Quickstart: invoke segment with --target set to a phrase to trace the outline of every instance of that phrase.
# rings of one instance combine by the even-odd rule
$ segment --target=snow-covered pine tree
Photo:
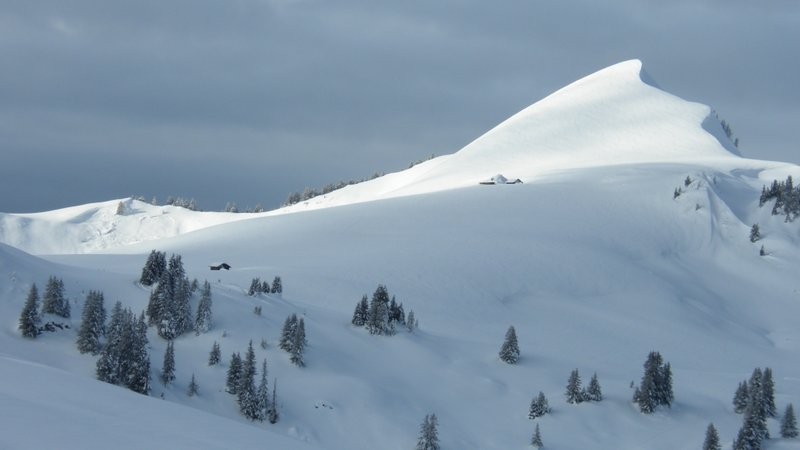
[[[798,430],[794,411],[793,410],[793,406],[790,402],[786,407],[786,408],[782,417],[780,427],[780,431],[781,437],[786,438],[794,438],[798,437]]]
[[[538,423],[537,423],[531,440],[531,444],[534,448],[539,449],[543,448],[543,442],[541,436],[540,428]]]
[[[49,314],[58,315],[63,317],[63,306],[65,302],[63,290],[63,282],[54,276],[50,276],[46,285],[42,300],[42,314]]]
[[[167,268],[166,253],[152,250],[142,270],[142,273],[139,280],[142,285],[146,286],[150,286],[160,280],[163,273]]]
[[[261,283],[261,279],[257,277],[252,279],[251,284],[248,290],[248,295],[250,296],[254,296],[257,294],[262,292]]]
[[[34,282],[31,287],[20,315],[18,323],[18,327],[23,337],[34,338],[40,334],[38,327],[40,322],[39,307],[38,308],[39,299],[38,290]]]
[[[256,419],[262,422],[267,419],[267,413],[269,406],[269,396],[267,380],[267,361],[265,357],[262,363],[261,374],[261,378],[256,391],[257,403],[257,414]]]
[[[305,347],[307,343],[306,339],[304,322],[304,318],[299,318],[298,322],[293,334],[290,355],[290,361],[298,367],[304,367],[305,365],[303,357]]]
[[[392,322],[399,322],[399,311],[397,302],[395,297],[394,294],[391,298],[389,306],[389,321]]]
[[[388,291],[385,286],[379,285],[373,295],[369,306],[366,327],[370,334],[377,335],[389,335],[394,334],[394,326],[389,320],[389,296]]]
[[[98,291],[91,291],[87,294],[82,313],[82,321],[78,332],[77,343],[78,350],[82,353],[87,353],[96,354],[100,352],[102,345],[100,340],[105,331],[106,312],[103,304],[104,300],[103,293]]]
[[[750,241],[753,243],[757,242],[761,238],[759,225],[757,224],[753,224],[751,228],[750,235]]]
[[[413,310],[414,309],[410,310],[406,319],[406,328],[407,328],[409,332],[413,332],[414,328],[418,328],[418,323],[414,314]]]
[[[658,380],[657,389],[658,399],[661,405],[665,405],[670,407],[674,399],[671,365],[668,361],[660,369],[658,373],[659,377]]]
[[[197,313],[195,319],[195,332],[197,335],[208,332],[211,328],[212,324],[212,306],[211,287],[209,282],[205,281],[201,290],[201,297],[197,309]]]
[[[265,280],[263,280],[260,288],[260,292],[268,294],[271,293],[271,289],[269,281]]]
[[[710,423],[707,428],[703,445],[702,450],[723,450],[720,444],[718,432],[712,423]]]
[[[281,294],[282,292],[282,281],[280,276],[276,276],[273,281],[271,291],[271,293],[276,294]]]
[[[236,395],[237,394],[241,376],[242,362],[240,355],[238,353],[234,352],[231,357],[226,378],[226,389],[228,393]]]
[[[767,426],[767,419],[763,396],[763,373],[760,368],[755,368],[748,384],[749,395],[747,408],[744,413],[743,424],[740,433],[743,439],[739,441],[746,449],[761,448],[761,442],[765,439],[769,439],[769,434]]]
[[[289,316],[286,319],[283,326],[280,340],[279,341],[279,347],[285,351],[291,353],[292,350],[293,338],[295,331],[298,322],[297,315],[293,313]]]
[[[250,420],[256,420],[258,413],[258,399],[256,395],[255,377],[256,369],[255,355],[251,339],[242,364],[237,390],[237,401],[239,405],[241,413]]]
[[[277,400],[277,390],[276,392],[277,384],[277,379],[274,379],[273,384],[273,392],[271,398],[270,405],[267,412],[267,416],[270,423],[273,424],[277,423],[279,419],[279,414]]]
[[[674,398],[672,387],[672,377],[670,363],[663,364],[663,359],[659,353],[655,351],[651,351],[644,365],[644,372],[640,386],[636,390],[633,401],[638,404],[641,412],[647,414],[654,412],[657,407],[661,405],[665,405],[670,406]]]
[[[154,292],[156,297],[154,305],[148,305],[148,312],[152,323],[156,325],[159,336],[170,341],[193,328],[193,323],[191,319],[191,310],[189,302],[190,294],[190,284],[185,273],[180,255],[173,254],[170,259],[168,268],[160,279],[159,284]],[[154,300],[152,294],[151,304]]]
[[[219,364],[221,357],[221,353],[219,345],[215,340],[209,355],[208,364],[210,366],[214,366]]]
[[[128,358],[127,347],[131,338],[131,326],[130,322],[132,314],[129,310],[123,309],[121,302],[117,301],[112,309],[111,317],[106,336],[107,336],[106,343],[96,364],[96,376],[98,380],[113,384],[118,384],[123,381],[123,374],[127,373]]]
[[[351,323],[355,326],[361,327],[365,325],[367,320],[368,312],[369,308],[368,303],[368,298],[366,294],[364,294],[360,302],[356,305]]]
[[[438,436],[438,420],[435,414],[425,415],[424,420],[420,427],[420,432],[415,450],[440,450],[440,446]]]
[[[189,397],[193,397],[199,393],[199,387],[196,381],[195,375],[193,372],[190,383],[187,390],[187,394]]]
[[[535,419],[543,416],[550,412],[549,404],[543,392],[540,391],[537,397],[533,398],[530,405],[528,419]]]
[[[167,281],[168,277],[165,271],[162,275],[155,289],[151,290],[148,303],[146,310],[149,325],[156,325],[160,323],[166,307],[166,299],[171,295],[165,291],[168,289]]]
[[[135,392],[147,395],[150,390],[150,361],[148,348],[147,327],[144,312],[141,312],[133,327],[133,342],[131,346],[131,361],[128,368],[127,379],[126,386]]]
[[[739,414],[744,413],[747,407],[749,396],[749,392],[748,387],[746,379],[745,381],[739,383],[734,395],[733,401],[734,411]]]
[[[765,367],[763,371],[762,382],[762,397],[764,404],[765,415],[773,418],[777,416],[777,408],[775,403],[774,384],[773,376],[771,368]]]
[[[515,329],[512,324],[507,330],[504,341],[499,352],[499,356],[502,361],[509,364],[515,364],[519,361],[520,351],[516,334]]]
[[[160,371],[160,380],[165,387],[175,380],[175,370],[174,349],[174,345],[172,340],[168,341],[168,342],[164,357],[161,373]]]
[[[585,392],[584,397],[587,401],[593,401],[597,402],[602,401],[603,397],[600,385],[596,373],[594,373],[587,388]]]
[[[567,403],[572,404],[576,404],[580,403],[584,401],[583,395],[583,391],[581,385],[581,379],[579,374],[578,369],[574,369],[569,376],[565,394]]]

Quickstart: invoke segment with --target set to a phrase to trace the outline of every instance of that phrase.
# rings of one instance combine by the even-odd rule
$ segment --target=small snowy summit
[[[145,448],[394,450],[420,448],[500,450],[542,448],[615,450],[721,448],[798,448],[793,408],[800,406],[800,188],[794,186],[800,166],[740,157],[728,128],[710,107],[686,101],[659,89],[635,59],[606,68],[571,84],[509,118],[457,152],[282,208],[257,214],[205,212],[124,199],[29,214],[0,213],[0,449],[138,449]]]

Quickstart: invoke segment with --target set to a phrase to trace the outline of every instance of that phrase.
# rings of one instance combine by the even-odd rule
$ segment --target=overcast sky
[[[410,162],[429,156],[453,153],[512,114],[572,81],[620,61],[637,58],[663,89],[686,99],[709,104],[734,128],[743,156],[800,163],[800,148],[795,137],[800,125],[800,2],[796,0],[660,0],[568,1],[506,0],[502,1],[368,0],[0,0],[0,212],[29,212],[138,195],[163,201],[168,195],[196,198],[201,209],[218,210],[233,200],[242,208],[259,203],[276,208],[292,190],[407,168]]]

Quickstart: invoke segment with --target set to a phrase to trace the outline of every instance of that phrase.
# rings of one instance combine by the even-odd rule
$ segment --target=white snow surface
[[[161,222],[144,231],[126,220],[176,211],[134,203],[129,215],[115,216],[117,201],[46,213],[4,216],[0,251],[0,448],[236,448],[413,449],[424,414],[437,413],[442,449],[527,449],[535,423],[526,417],[531,398],[543,390],[554,412],[538,420],[546,448],[665,449],[700,448],[708,422],[714,423],[728,449],[742,421],[730,405],[735,387],[757,367],[773,368],[779,411],[789,402],[800,405],[800,282],[799,225],[770,214],[771,206],[757,207],[761,185],[800,173],[800,166],[745,159],[734,153],[708,107],[683,101],[654,87],[638,61],[628,61],[586,77],[526,109],[456,153],[300,204],[260,215],[227,215],[180,210],[178,223]],[[181,254],[189,277],[212,282],[214,327],[207,335],[184,335],[175,341],[177,382],[166,388],[156,382],[166,343],[150,331],[153,390],[147,398],[94,380],[95,357],[78,354],[74,344],[83,299],[90,288],[104,291],[108,310],[117,299],[139,312],[146,307],[150,290],[135,283],[150,249]],[[276,425],[249,422],[238,414],[234,398],[224,391],[226,365],[208,368],[206,361],[213,341],[220,342],[225,364],[233,351],[243,352],[252,339],[258,360],[268,359],[270,384],[276,377],[282,417]],[[49,275],[62,277],[73,304],[72,328],[30,340],[19,337],[17,319],[31,282],[42,288]],[[363,294],[371,294],[380,282],[420,320],[420,329],[385,338],[349,325],[353,309]],[[650,350],[657,350],[673,366],[675,405],[644,416],[631,402],[631,381],[640,382],[644,360]],[[305,318],[308,341],[305,369],[294,367],[277,345],[281,324],[293,312]],[[585,383],[596,371],[606,399],[572,406],[563,401],[567,377],[577,367]],[[505,365],[496,356],[508,325],[515,325],[522,353],[519,365]],[[252,277],[270,280],[277,274],[283,278],[283,295],[245,295]],[[770,449],[797,448],[798,442],[778,438],[778,420],[770,419]],[[525,184],[485,186],[477,183],[499,173]],[[95,230],[110,222],[117,224],[107,233],[89,233],[84,241],[75,230]],[[760,223],[763,240],[752,244],[748,239],[751,224]],[[194,372],[201,394],[191,398],[184,393]],[[209,272],[209,263],[227,261],[232,271]],[[684,193],[673,200],[673,190],[680,185]]]

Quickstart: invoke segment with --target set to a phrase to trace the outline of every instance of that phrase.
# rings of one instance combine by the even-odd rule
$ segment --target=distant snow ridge
[[[198,212],[175,206],[156,206],[129,198],[60,209],[47,212],[27,214],[0,214],[0,242],[13,246],[33,254],[63,254],[86,253],[171,237],[223,223],[245,219],[251,215],[243,214]]]

